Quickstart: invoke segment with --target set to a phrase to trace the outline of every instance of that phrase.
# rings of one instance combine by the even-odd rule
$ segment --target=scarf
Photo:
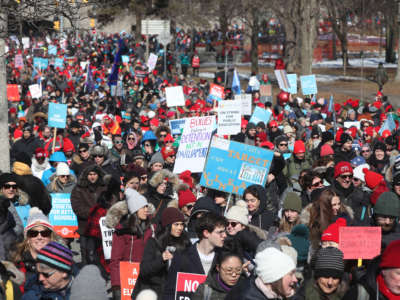
[[[218,274],[217,273],[216,280],[220,286],[224,291],[228,293],[231,289],[232,288],[228,286],[220,279],[220,275]]]
[[[400,295],[396,295],[392,293],[386,285],[383,278],[382,274],[379,274],[377,277],[377,281],[379,288],[379,292],[381,292],[384,296],[390,300],[400,300]]]

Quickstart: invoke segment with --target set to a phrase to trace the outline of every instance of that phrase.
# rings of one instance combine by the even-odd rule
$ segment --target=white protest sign
[[[149,69],[149,72],[152,72],[154,69],[156,65],[158,57],[156,54],[150,53],[148,60],[147,65]]]
[[[22,55],[19,54],[15,56],[15,67],[18,68],[23,68],[24,66]]]
[[[24,49],[28,49],[30,46],[30,41],[29,37],[22,37],[22,42]]]
[[[275,70],[274,72],[276,77],[278,81],[279,87],[282,90],[288,90],[290,87],[289,81],[287,77],[287,74],[285,70]]]
[[[252,113],[252,95],[250,94],[241,94],[239,95],[235,95],[235,100],[237,100],[241,101],[242,113],[242,115],[251,115]]]
[[[176,157],[173,173],[178,174],[186,170],[189,170],[193,173],[197,173],[202,172],[205,164],[209,144],[211,139],[212,133],[215,128],[215,123],[216,121],[215,116],[206,116],[200,117],[187,118],[184,127]]]
[[[31,94],[32,99],[33,98],[37,98],[37,99],[41,97],[42,96],[42,92],[40,88],[39,84],[33,84],[29,86],[29,90]]]
[[[217,131],[218,135],[233,135],[239,133],[241,129],[241,100],[226,100],[224,101],[219,101],[218,106],[218,124]]]
[[[80,63],[80,67],[84,70],[86,70],[86,66],[87,66],[89,62],[87,61],[83,61],[81,62]]]
[[[167,87],[165,88],[167,104],[168,107],[179,106],[183,106],[185,105],[185,101],[184,97],[183,90],[182,86],[176,86],[172,87]]]
[[[347,128],[356,127],[359,131],[360,129],[360,122],[358,121],[347,121],[345,122],[344,123],[344,127]]]
[[[102,217],[99,221],[100,228],[101,232],[102,240],[103,251],[105,259],[110,259],[111,257],[112,244],[113,234],[115,230],[112,228],[108,228],[105,224],[106,217]]]

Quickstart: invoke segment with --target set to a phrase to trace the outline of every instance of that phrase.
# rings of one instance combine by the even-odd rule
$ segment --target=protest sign
[[[273,151],[262,148],[227,140],[214,136],[210,146],[205,167],[201,179],[200,184],[205,187],[236,194],[242,195],[246,187],[253,184],[258,184],[264,186],[265,184],[273,156]]]
[[[29,49],[30,45],[30,38],[28,37],[22,37],[22,42],[24,50],[25,49]]]
[[[290,87],[286,89],[282,89],[285,91],[291,94],[297,94],[297,74],[287,74],[287,77]]]
[[[47,69],[48,65],[48,59],[46,58],[38,57],[34,57],[33,59],[33,63],[35,68],[40,70],[44,69]]]
[[[279,86],[280,89],[286,91],[289,89],[290,89],[290,84],[287,75],[286,70],[280,69],[278,70],[274,70],[275,75],[277,79]]]
[[[186,119],[184,118],[185,119],[180,119],[170,120],[169,123],[172,135],[179,135],[181,134],[183,129],[185,125]]]
[[[149,69],[149,72],[152,72],[154,69],[157,63],[158,56],[156,54],[150,53],[148,60],[147,65]]]
[[[49,45],[48,50],[48,54],[51,55],[57,55],[57,46],[53,45]]]
[[[15,56],[15,67],[20,69],[24,67],[23,59],[22,55],[19,54]]]
[[[272,88],[271,84],[266,84],[268,85],[261,85],[260,88],[260,100],[262,103],[271,102],[272,104]]]
[[[347,121],[345,122],[344,123],[344,127],[347,128],[356,127],[359,131],[360,129],[360,122],[358,121]]]
[[[239,133],[241,129],[241,100],[225,100],[218,102],[218,122],[217,133],[220,135],[233,135]]]
[[[70,193],[51,193],[52,203],[52,208],[49,215],[49,221],[53,226],[57,234],[64,238],[74,238],[79,236],[76,232],[78,228],[78,222],[77,218],[72,209],[70,199]]]
[[[123,63],[125,64],[129,63],[129,56],[127,55],[122,55],[121,58]]]
[[[41,97],[42,96],[42,92],[40,88],[39,84],[33,84],[29,86],[29,90],[31,94],[32,99],[33,98],[37,98],[37,99]]]
[[[372,259],[380,254],[381,250],[381,237],[382,239],[381,227],[360,227],[344,226],[339,228],[339,249],[344,253],[344,259]]]
[[[121,300],[131,300],[131,295],[134,289],[136,282],[137,281],[140,269],[140,263],[136,262],[132,262],[122,261],[120,263],[120,282],[121,296]]]
[[[241,107],[242,115],[251,115],[252,113],[252,95],[250,94],[241,94],[239,95],[235,95],[235,100],[237,100],[241,101]]]
[[[179,272],[177,273],[176,286],[176,293],[175,300],[190,300],[193,295],[196,291],[199,285],[205,282],[207,275],[191,273],[186,273]]]
[[[20,98],[19,89],[17,84],[7,84],[7,97],[8,101],[17,102],[21,99]]]
[[[254,111],[249,121],[249,122],[255,124],[256,126],[259,122],[263,122],[266,124],[268,123],[272,113],[270,111],[257,106],[256,106]]]
[[[260,83],[257,77],[258,76],[251,76],[249,80],[249,81],[248,85],[251,87],[252,91],[258,91],[260,88]]]
[[[48,126],[51,127],[61,128],[65,128],[66,124],[67,109],[67,105],[66,104],[62,104],[52,103],[53,102],[49,103],[48,116]]]
[[[209,94],[210,98],[217,101],[221,101],[224,97],[224,87],[219,85],[215,84],[212,83],[210,86],[210,90]]]
[[[302,92],[303,95],[313,95],[317,94],[317,86],[316,79],[315,75],[307,75],[303,76],[300,76],[300,77]]]
[[[208,148],[215,125],[216,121],[215,116],[206,116],[202,117],[187,118],[185,124],[176,156],[176,161],[174,167],[173,173],[178,174],[186,170],[189,170],[194,173],[202,172],[205,164]]]
[[[102,237],[102,241],[103,251],[105,259],[110,259],[111,257],[112,244],[113,234],[115,230],[114,228],[108,228],[105,223],[106,217],[102,217],[99,219],[99,223]]]
[[[19,205],[15,206],[15,208],[23,224],[24,229],[27,225],[27,223],[29,216],[29,212],[31,208],[32,207],[28,204],[26,205]]]
[[[179,106],[183,106],[185,105],[185,101],[184,97],[183,90],[182,86],[176,86],[172,87],[167,87],[165,88],[167,104],[168,107]]]
[[[81,62],[80,63],[80,68],[81,66],[82,70],[86,70],[87,73],[87,66],[89,63],[89,61],[83,61]]]
[[[64,58],[55,58],[54,63],[54,67],[57,68],[64,69]]]

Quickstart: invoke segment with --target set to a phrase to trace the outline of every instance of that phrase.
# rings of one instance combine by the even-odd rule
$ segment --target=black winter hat
[[[256,125],[254,123],[250,122],[247,124],[246,130],[247,129],[248,130],[252,129],[256,129]]]
[[[373,152],[375,152],[377,150],[381,150],[385,152],[386,152],[386,146],[383,142],[379,141],[377,141],[374,146],[373,148]]]
[[[1,187],[8,182],[13,182],[17,183],[17,175],[13,173],[2,173],[0,176],[0,187]]]
[[[342,278],[344,271],[344,266],[343,255],[342,251],[337,248],[333,247],[329,247],[325,248],[321,248],[316,254],[315,269],[315,278],[325,277]]]
[[[15,161],[17,161],[25,164],[31,167],[32,162],[31,159],[27,153],[23,152],[17,152],[15,156]]]
[[[274,141],[275,141],[275,145],[278,145],[282,142],[288,142],[288,137],[285,135],[281,135],[277,137],[276,137]]]
[[[340,143],[343,144],[349,141],[353,141],[352,137],[348,134],[347,133],[343,133],[340,138]]]
[[[322,136],[321,141],[322,145],[329,141],[333,141],[334,139],[334,138],[333,134],[329,131],[326,131],[322,133]]]

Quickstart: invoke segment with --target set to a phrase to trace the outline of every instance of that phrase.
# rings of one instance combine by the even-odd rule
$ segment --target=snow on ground
[[[349,59],[349,62],[352,67],[361,67],[363,63],[364,67],[377,67],[380,62],[383,63],[384,67],[387,68],[396,68],[398,64],[386,63],[384,57],[373,57],[371,58],[364,58],[363,61],[359,58]],[[342,58],[335,60],[329,60],[316,63],[313,63],[313,68],[342,68]]]

